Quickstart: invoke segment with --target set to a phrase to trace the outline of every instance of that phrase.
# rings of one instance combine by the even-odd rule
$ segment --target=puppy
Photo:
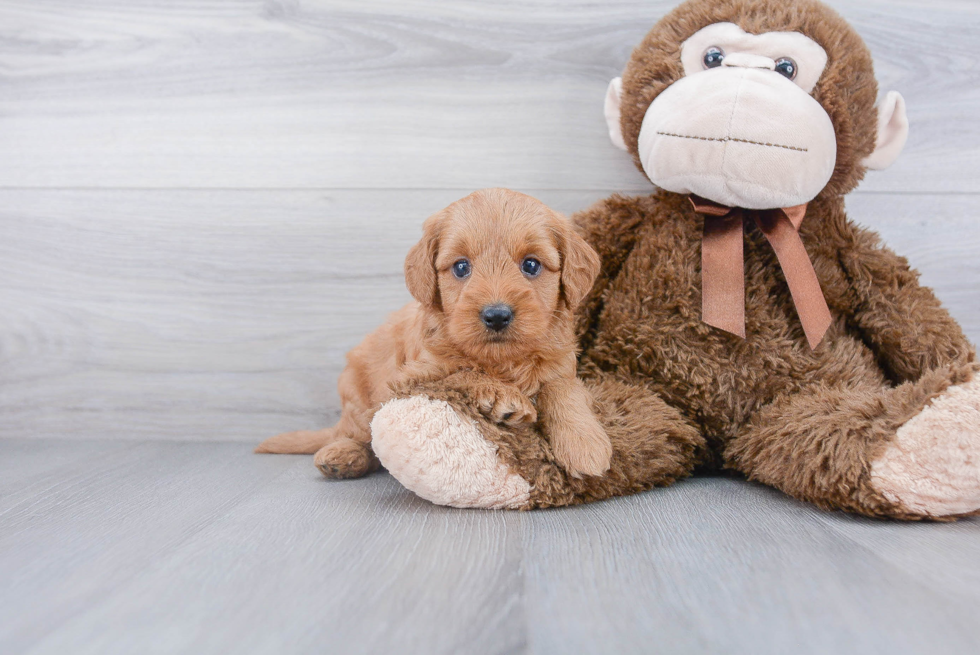
[[[599,256],[572,228],[569,221],[532,197],[505,189],[485,189],[469,195],[429,218],[423,225],[423,238],[408,253],[404,268],[408,289],[416,300],[390,316],[389,320],[349,353],[338,386],[343,408],[339,422],[331,429],[285,433],[262,442],[255,451],[266,453],[315,453],[315,465],[329,478],[355,478],[380,467],[371,447],[370,423],[380,404],[392,397],[391,386],[410,379],[445,379],[472,398],[479,409],[495,421],[512,424],[539,422],[558,460],[572,476],[603,474],[609,467],[612,449],[608,436],[591,412],[591,395],[576,375],[576,341],[573,325],[573,310],[589,291],[599,271]]]

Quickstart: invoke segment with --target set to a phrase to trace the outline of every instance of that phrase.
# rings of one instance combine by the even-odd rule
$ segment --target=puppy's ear
[[[600,270],[601,262],[597,253],[574,229],[569,220],[559,216],[562,223],[561,253],[562,259],[560,278],[562,294],[570,309],[575,309],[590,291]]]
[[[446,213],[444,209],[427,219],[423,225],[423,235],[420,241],[413,246],[407,254],[404,266],[406,285],[413,297],[425,307],[439,308],[438,280],[435,262],[438,251],[438,245]]]

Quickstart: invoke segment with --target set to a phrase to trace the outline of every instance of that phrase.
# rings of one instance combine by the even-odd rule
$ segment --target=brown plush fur
[[[907,519],[923,517],[882,497],[870,484],[870,466],[905,422],[951,385],[971,380],[977,369],[974,350],[958,326],[903,259],[881,245],[876,235],[851,223],[845,215],[843,195],[855,187],[865,172],[859,162],[875,149],[877,88],[868,51],[854,31],[832,10],[811,0],[694,0],[679,7],[658,24],[634,52],[623,79],[622,130],[633,156],[644,113],[657,94],[681,76],[680,44],[701,28],[727,20],[750,32],[799,31],[820,43],[828,53],[828,65],[813,94],[834,121],[838,144],[837,169],[827,186],[809,206],[800,232],[835,320],[818,348],[811,352],[774,252],[758,228],[747,221],[744,240],[746,340],[711,327],[701,321],[701,242],[703,221],[684,196],[665,192],[634,198],[614,196],[573,217],[585,239],[598,251],[602,262],[597,282],[579,309],[580,375],[589,380],[598,413],[614,443],[612,470],[605,478],[575,481],[561,475],[545,449],[526,430],[512,431],[481,422],[485,436],[499,448],[500,457],[533,485],[531,506],[561,505],[611,496],[669,483],[700,465],[728,467],[821,507]],[[449,400],[461,412],[471,411],[449,389],[429,386],[423,393]]]
[[[264,441],[255,452],[315,453],[315,463],[327,477],[357,478],[380,466],[370,447],[370,421],[380,404],[391,397],[390,386],[402,380],[442,379],[451,374],[456,388],[465,388],[468,400],[496,422],[518,425],[539,420],[556,458],[572,476],[601,474],[608,469],[612,448],[607,435],[590,410],[591,396],[577,376],[573,312],[591,286],[600,265],[596,254],[564,218],[531,197],[504,189],[488,189],[469,195],[426,220],[423,239],[410,250],[405,262],[406,283],[417,301],[400,310],[348,354],[348,364],[337,383],[344,411],[337,425],[326,430],[291,432]],[[499,333],[491,330],[479,319],[483,307],[503,303],[513,309],[513,321]],[[542,263],[541,273],[532,277],[521,272],[521,262],[531,256]],[[452,265],[463,258],[471,262],[472,272],[462,280],[452,273]]]
[[[534,426],[505,427],[484,420],[474,407],[467,388],[456,384],[454,380],[406,380],[396,388],[396,396],[422,395],[451,403],[462,415],[478,422],[485,437],[496,445],[498,459],[530,483],[531,495],[524,509],[578,504],[641,491],[656,486],[666,486],[690,473],[690,464],[704,454],[704,440],[696,428],[686,423],[676,409],[670,407],[655,394],[640,387],[616,380],[614,376],[601,376],[588,383],[593,398],[592,409],[601,419],[613,446],[611,467],[602,477],[573,477],[558,463],[553,450]]]

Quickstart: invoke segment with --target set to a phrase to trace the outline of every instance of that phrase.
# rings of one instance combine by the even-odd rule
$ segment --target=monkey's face
[[[831,118],[809,94],[828,60],[823,48],[801,33],[775,32],[757,36],[748,34],[732,23],[719,23],[704,28],[683,43],[681,57],[685,75],[656,97],[645,115],[638,140],[639,155],[645,172],[654,183],[670,192],[693,193],[726,205],[757,209],[794,206],[813,199],[830,180],[836,161],[836,138]]]
[[[621,79],[612,80],[606,100],[606,113],[613,142],[625,149],[619,107],[628,114],[630,147],[651,182],[666,190],[684,194],[695,194],[724,205],[755,209],[789,207],[809,202],[819,195],[835,175],[840,150],[835,126],[851,133],[855,111],[847,101],[848,88],[816,91],[828,66],[828,53],[818,42],[799,31],[747,32],[733,22],[716,22],[703,27],[681,43],[664,41],[672,32],[664,28],[653,32],[661,41],[645,42],[646,51],[635,55],[630,69],[631,95],[624,98]],[[900,95],[892,93],[886,98],[878,117],[878,135],[865,133],[865,143],[878,144],[873,153],[857,162],[863,167],[884,168],[897,156],[905,142],[907,123]],[[846,75],[847,60],[838,60],[832,76],[836,84],[868,88],[874,79],[863,70]],[[846,160],[840,175],[851,175],[854,146],[845,141]],[[874,107],[859,107],[866,116]]]

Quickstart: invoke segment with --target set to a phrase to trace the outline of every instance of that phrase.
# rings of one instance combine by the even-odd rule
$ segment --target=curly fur
[[[686,197],[662,191],[645,197],[613,196],[572,217],[579,230],[601,257],[600,274],[576,315],[581,351],[579,370],[596,400],[595,410],[615,445],[612,469],[603,479],[572,480],[563,475],[534,431],[502,429],[473,416],[501,459],[532,484],[530,507],[583,502],[671,483],[699,466],[726,467],[821,507],[903,519],[943,518],[931,508],[902,502],[901,494],[875,485],[873,462],[895,460],[897,431],[953,386],[970,382],[978,371],[973,345],[908,263],[881,244],[877,235],[850,222],[845,213],[843,196],[858,184],[865,172],[860,162],[875,149],[877,90],[870,55],[859,37],[835,12],[813,0],[693,0],[678,7],[654,27],[634,51],[623,78],[622,133],[635,158],[642,117],[657,94],[681,76],[680,46],[690,35],[713,22],[734,22],[748,32],[801,31],[828,51],[828,65],[813,94],[834,121],[838,150],[836,169],[829,183],[809,206],[800,233],[835,320],[817,349],[809,348],[776,256],[757,227],[748,224],[744,235],[746,340],[709,326],[701,321],[701,242],[703,222]],[[447,385],[429,384],[413,392],[445,400],[463,414],[473,411]],[[974,444],[951,453],[961,459],[977,449]],[[942,413],[930,425],[952,421]],[[920,438],[908,443],[940,443]],[[977,466],[963,459],[957,466]]]
[[[577,378],[573,312],[591,285],[599,266],[597,255],[563,217],[532,197],[505,189],[487,189],[472,193],[429,218],[423,228],[423,237],[410,251],[405,260],[406,284],[417,301],[392,314],[388,321],[350,352],[338,384],[343,409],[339,424],[326,430],[285,433],[262,442],[255,452],[282,453],[315,453],[314,462],[325,476],[343,478],[359,477],[378,468],[379,463],[371,448],[370,424],[379,406],[391,397],[391,387],[406,379],[440,379],[451,376],[456,386],[466,388],[468,398],[493,419],[513,424],[541,420],[542,427],[563,466],[573,475],[599,475],[608,468],[611,449],[608,437],[589,409],[589,393]],[[513,309],[513,321],[502,331],[490,330],[481,319],[482,309],[500,303]],[[541,272],[532,277],[521,273],[521,262],[528,256],[541,262]],[[463,258],[471,263],[472,273],[457,279],[451,268]]]

